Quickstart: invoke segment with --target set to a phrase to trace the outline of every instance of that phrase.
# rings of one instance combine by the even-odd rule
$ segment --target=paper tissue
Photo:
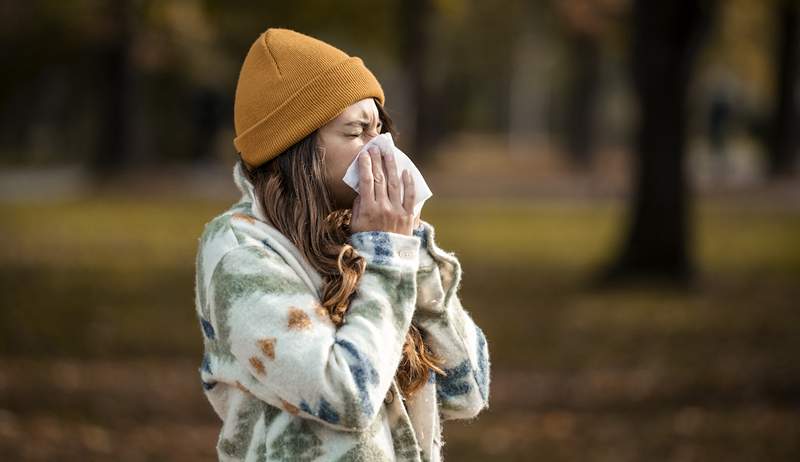
[[[395,146],[391,134],[387,132],[376,136],[363,146],[361,151],[366,152],[370,146],[376,146],[381,152],[382,156],[389,152],[393,152],[395,158],[397,169],[397,174],[401,181],[401,197],[404,197],[404,188],[402,182],[402,170],[407,169],[414,179],[414,185],[416,193],[416,197],[414,207],[414,212],[415,216],[419,216],[424,203],[429,198],[433,195],[420,172],[407,155]],[[352,163],[351,163],[342,179],[345,183],[357,192],[359,192],[358,161],[357,155]]]

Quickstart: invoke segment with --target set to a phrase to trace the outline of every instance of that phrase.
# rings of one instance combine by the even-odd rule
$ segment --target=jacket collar
[[[234,182],[241,193],[241,197],[238,203],[250,202],[250,214],[260,222],[258,228],[267,232],[268,244],[281,254],[288,263],[297,271],[302,279],[319,295],[321,291],[322,278],[318,271],[308,262],[298,248],[279,230],[274,227],[262,211],[261,202],[256,196],[254,186],[247,177],[241,160],[237,160],[233,168],[233,176]]]
[[[262,212],[261,208],[256,198],[254,186],[247,177],[244,169],[246,168],[241,160],[237,160],[233,168],[233,180],[241,194],[240,202],[250,202],[252,205],[252,214],[261,221],[268,223],[269,222]]]

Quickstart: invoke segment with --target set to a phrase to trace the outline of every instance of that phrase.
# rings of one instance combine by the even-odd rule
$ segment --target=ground
[[[797,202],[784,194],[759,200],[759,194],[705,195],[693,207],[697,282],[689,291],[652,287],[606,290],[591,287],[591,275],[612,253],[624,218],[622,201],[613,193],[582,197],[538,193],[528,197],[436,196],[424,210],[424,218],[435,225],[441,247],[455,252],[464,267],[462,303],[487,335],[492,362],[491,406],[474,421],[450,421],[445,424],[445,460],[638,461],[797,460],[800,455],[800,309],[800,213]],[[0,452],[3,460],[215,460],[214,447],[220,423],[203,396],[198,373],[202,339],[193,308],[194,251],[203,223],[231,202],[182,197],[145,198],[111,194],[57,201],[10,202],[0,205],[0,292]]]

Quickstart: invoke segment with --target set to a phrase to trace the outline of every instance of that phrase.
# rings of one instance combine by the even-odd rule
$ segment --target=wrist
[[[349,239],[351,244],[367,262],[367,264],[395,266],[405,269],[416,271],[419,265],[420,243],[420,237],[413,235],[408,235],[385,231],[362,231],[351,234]]]

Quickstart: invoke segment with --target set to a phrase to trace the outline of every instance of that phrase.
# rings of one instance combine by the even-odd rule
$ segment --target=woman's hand
[[[352,217],[350,227],[352,233],[363,231],[384,231],[410,235],[419,219],[413,215],[413,209],[416,193],[413,179],[407,170],[403,170],[402,179],[398,177],[396,164],[393,153],[387,153],[382,159],[379,149],[371,146],[368,151],[359,154],[359,194],[354,201]],[[404,197],[400,197],[400,186],[402,180],[404,189]]]

